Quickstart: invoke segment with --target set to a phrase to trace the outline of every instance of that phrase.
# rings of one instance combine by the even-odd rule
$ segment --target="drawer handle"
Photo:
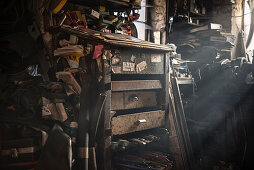
[[[139,125],[141,123],[146,123],[146,119],[142,119],[138,120]]]
[[[133,94],[129,96],[128,101],[135,102],[139,100],[138,96],[134,94]]]

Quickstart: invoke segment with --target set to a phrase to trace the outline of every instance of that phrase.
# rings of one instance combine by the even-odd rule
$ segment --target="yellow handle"
[[[66,3],[68,1],[66,0],[61,0],[58,5],[57,5],[55,9],[54,9],[51,11],[55,14],[59,12],[63,7]]]

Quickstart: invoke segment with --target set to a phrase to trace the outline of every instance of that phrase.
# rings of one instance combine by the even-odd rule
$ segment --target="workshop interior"
[[[0,155],[0,169],[7,170],[249,170],[254,169],[254,103],[254,0],[9,0],[0,2]]]

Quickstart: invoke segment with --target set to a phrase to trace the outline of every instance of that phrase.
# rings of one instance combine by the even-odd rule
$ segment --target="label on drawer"
[[[123,71],[130,72],[134,72],[135,70],[135,63],[127,62],[123,62]]]
[[[121,61],[121,56],[117,55],[111,58],[113,59],[111,61],[113,65],[119,64]]]
[[[146,69],[147,68],[147,64],[146,61],[144,61],[140,62],[138,65],[137,63],[136,69],[137,74],[138,73]]]
[[[160,54],[152,54],[151,57],[151,62],[161,62],[162,61],[161,56]]]
[[[136,59],[137,58],[133,55],[132,55],[130,60],[134,63],[135,63]]]
[[[114,74],[118,74],[121,73],[121,67],[117,66],[112,66],[112,71]]]

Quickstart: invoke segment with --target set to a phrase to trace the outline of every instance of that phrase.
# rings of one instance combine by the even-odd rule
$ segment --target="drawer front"
[[[112,81],[112,90],[113,92],[118,91],[126,91],[143,90],[147,90],[162,89],[162,86],[160,80],[126,80],[128,81],[124,80],[126,81]]]
[[[148,53],[135,53],[131,51],[122,51],[118,54],[116,54],[111,58],[112,68],[112,72],[115,74],[164,74],[164,54]]]
[[[116,92],[112,93],[111,104],[111,110],[119,110],[130,109],[148,107],[152,107],[157,105],[157,103],[156,92],[154,91],[139,92],[135,91],[136,92]]]
[[[159,127],[164,125],[165,123],[165,111],[158,110],[158,111],[147,112],[132,114],[125,115],[114,117],[112,119],[112,131],[113,135],[119,135],[133,132],[138,131]]]

